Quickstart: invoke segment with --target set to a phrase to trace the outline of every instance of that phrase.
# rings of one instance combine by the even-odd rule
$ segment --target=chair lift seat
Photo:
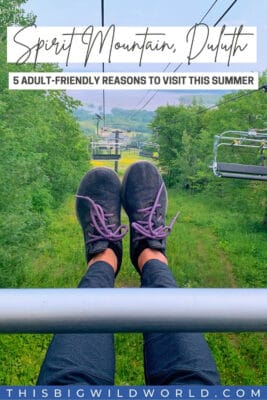
[[[250,165],[230,163],[226,163],[218,162],[216,167],[217,173],[219,176],[227,178],[251,179],[258,180],[262,180],[267,181],[267,166]]]
[[[115,161],[120,159],[121,158],[121,154],[96,154],[98,153],[92,155],[92,157],[93,160],[100,160],[113,161],[113,160]]]
[[[259,165],[259,154],[262,164],[265,162],[265,152],[267,148],[267,134],[265,129],[258,131],[254,129],[250,129],[248,132],[242,131],[226,131],[214,137],[214,158],[212,168],[215,175],[219,177],[243,179],[248,179],[266,181],[267,179],[267,167],[266,165]],[[255,164],[249,160],[250,164],[223,162],[218,161],[219,153],[221,158],[223,154],[227,155],[229,160],[229,153],[221,152],[220,148],[231,149],[231,153],[235,149],[235,155],[238,155],[239,149],[249,149],[250,153],[254,155],[255,160]]]

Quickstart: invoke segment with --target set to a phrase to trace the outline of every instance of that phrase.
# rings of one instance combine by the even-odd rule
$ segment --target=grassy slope
[[[202,195],[190,196],[171,190],[169,194],[169,203],[168,220],[180,209],[181,216],[168,241],[168,253],[169,263],[180,286],[185,287],[261,287],[267,284],[264,280],[264,269],[266,269],[267,249],[263,245],[266,240],[266,232],[256,229],[252,229],[258,216],[251,214],[249,219],[238,211],[234,212]],[[32,254],[32,262],[25,270],[25,287],[75,287],[85,270],[82,234],[76,220],[74,209],[74,197],[66,202],[55,216],[46,238]],[[207,334],[207,337],[221,374],[223,384],[236,385],[266,385],[266,347],[267,335],[262,333],[222,334]],[[47,335],[0,335],[0,385],[35,384],[38,371],[51,336]],[[117,379],[115,384],[143,384],[142,334],[116,334]],[[117,281],[119,287],[139,285],[138,277],[130,262],[128,254],[129,239],[127,236],[124,240],[124,260],[123,267]],[[128,155],[128,162],[133,162],[132,158]],[[128,221],[123,212],[123,221]]]

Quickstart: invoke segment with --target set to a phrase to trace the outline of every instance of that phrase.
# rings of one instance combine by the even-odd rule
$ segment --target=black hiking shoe
[[[128,228],[124,225],[120,225],[120,217],[121,205],[120,196],[121,184],[119,179],[115,172],[108,168],[101,167],[90,170],[83,178],[78,189],[76,197],[76,208],[77,216],[83,230],[85,243],[86,258],[88,263],[92,257],[110,247],[116,254],[118,261],[118,265],[117,274],[121,265],[122,257],[122,238],[127,232]]]
[[[165,226],[165,218],[167,206],[167,192],[162,178],[155,167],[150,163],[145,161],[143,162],[138,162],[129,167],[124,177],[122,184],[122,203],[125,210],[128,215],[130,223],[130,254],[132,262],[136,269],[140,273],[138,266],[138,258],[140,254],[145,248],[149,248],[158,250],[165,254],[166,244],[166,238],[169,234],[178,216],[176,215],[169,226]]]

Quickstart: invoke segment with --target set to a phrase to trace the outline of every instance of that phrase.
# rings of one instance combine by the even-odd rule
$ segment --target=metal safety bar
[[[267,331],[267,289],[138,289],[134,288],[94,289],[0,289],[0,333],[30,333],[61,332],[70,333],[93,332],[171,332],[175,331],[180,332]]]

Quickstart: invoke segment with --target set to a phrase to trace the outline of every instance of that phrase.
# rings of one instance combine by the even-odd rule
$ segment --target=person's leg
[[[167,204],[167,192],[161,176],[153,165],[147,162],[140,162],[131,166],[126,173],[122,185],[122,202],[129,218],[131,229],[130,253],[132,263],[141,276],[141,287],[154,287],[163,288],[178,287],[167,265],[167,260],[165,255],[166,239],[172,228],[175,218],[169,226],[165,226],[165,219]],[[146,383],[159,385],[170,384],[219,384],[219,379],[216,367],[206,342],[201,334],[196,333],[146,333],[144,337],[144,354]]]
[[[126,227],[120,225],[120,182],[117,176],[112,170],[105,168],[97,168],[88,172],[82,180],[77,195],[76,208],[78,218],[83,230],[87,263],[89,268],[79,285],[79,288],[110,288],[114,286],[114,280],[120,268],[122,257],[122,245],[121,240],[126,231]],[[82,333],[84,334],[56,334],[49,347],[38,378],[38,385],[57,385],[78,384],[101,385],[114,385],[114,342],[112,334]]]
[[[210,350],[202,334],[198,333],[144,333],[144,356],[146,383],[155,385],[178,384],[192,384],[213,385],[220,384],[219,376]],[[145,288],[173,288],[177,287],[174,277],[168,267],[166,262],[161,261],[162,253],[156,254],[156,251],[151,259],[149,254],[146,261],[141,265],[141,286]]]
[[[88,333],[84,334],[55,334],[48,350],[45,359],[41,368],[37,383],[39,385],[56,385],[79,384],[102,385],[110,385],[114,384],[114,372],[115,368],[114,351],[114,340],[112,334],[105,334]],[[104,261],[97,261],[92,264],[79,284],[79,288],[110,288],[114,286],[114,271],[108,263]]]

